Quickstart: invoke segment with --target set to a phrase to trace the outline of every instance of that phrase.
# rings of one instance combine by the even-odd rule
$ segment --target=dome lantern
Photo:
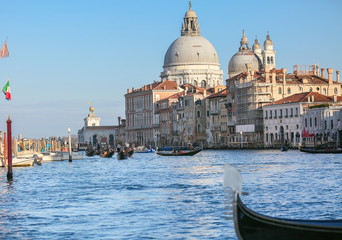
[[[240,46],[239,50],[249,50],[250,48],[248,44],[249,44],[249,42],[246,36],[245,37],[245,32],[243,29],[243,37],[242,37],[240,42]]]
[[[197,17],[196,13],[192,10],[191,3],[191,1],[189,1],[189,9],[186,13],[184,19],[184,21],[182,25],[181,36],[201,36],[200,31],[199,23],[197,21]]]

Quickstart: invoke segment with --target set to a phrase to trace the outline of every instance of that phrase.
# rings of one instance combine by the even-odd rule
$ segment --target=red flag
[[[3,58],[8,57],[9,55],[9,53],[6,42],[7,41],[6,39],[0,50],[0,57]]]

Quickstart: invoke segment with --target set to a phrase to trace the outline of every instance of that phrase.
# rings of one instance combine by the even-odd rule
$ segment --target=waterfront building
[[[201,36],[201,33],[196,13],[193,11],[190,2],[189,9],[185,15],[181,31],[181,36],[172,43],[168,49],[165,55],[163,68],[163,72],[161,72],[160,77],[169,80],[175,81],[178,86],[186,84],[192,84],[192,85],[204,88],[209,88],[222,85],[223,79],[223,72],[220,68],[220,66],[217,52],[213,46],[208,40]]]
[[[226,87],[223,87],[222,90],[218,89],[219,91],[207,97],[206,100],[208,103],[208,115],[207,119],[208,123],[208,128],[210,131],[210,140],[211,140],[209,145],[215,147],[220,147],[227,146],[227,110],[226,106],[227,98],[227,92]]]
[[[184,145],[190,143],[201,146],[206,146],[212,144],[212,134],[210,130],[210,125],[208,121],[210,114],[210,109],[209,102],[206,98],[211,95],[219,92],[226,87],[224,86],[218,86],[209,89],[201,88],[189,84],[185,84],[187,85],[181,86],[185,89],[183,95],[178,97],[178,101],[171,103],[172,111],[172,119],[173,127],[172,131],[173,135],[173,143],[180,145]]]
[[[136,146],[154,146],[155,142],[160,134],[159,129],[159,112],[155,112],[155,105],[159,101],[177,93],[181,91],[181,90],[174,81],[165,81],[163,78],[162,81],[146,85],[138,89],[132,88],[131,92],[129,89],[125,95],[125,105],[126,123],[127,141],[130,143],[135,143]]]
[[[78,132],[78,143],[86,143],[96,148],[99,143],[103,145],[108,144],[113,147],[118,143],[124,142],[125,137],[125,120],[119,117],[117,126],[113,125],[107,126],[101,126],[100,121],[102,119],[95,114],[93,105],[89,109],[89,114],[84,120],[84,126]]]
[[[302,116],[302,124],[306,132],[304,132],[308,135],[304,140],[303,146],[319,146],[327,144],[331,147],[334,147],[338,145],[341,146],[340,135],[339,129],[341,122],[341,118],[340,113],[342,109],[342,97],[338,97],[334,96],[332,100],[326,104],[317,105],[310,107],[306,114]]]
[[[302,142],[302,138],[313,138],[314,134],[326,133],[330,127],[324,126],[324,116],[330,116],[331,112],[333,111],[337,113],[341,106],[335,106],[341,104],[342,97],[332,96],[334,97],[323,95],[317,92],[306,92],[292,95],[283,99],[278,100],[270,104],[263,106],[264,132],[264,143],[265,147],[278,147],[286,142],[290,146],[297,147],[298,143]],[[334,123],[329,126],[335,125],[335,129],[331,136],[336,135],[338,123],[336,115],[335,116]],[[325,115],[320,112],[323,112],[328,112]],[[327,119],[329,122],[331,119]]]
[[[320,72],[318,65],[306,66],[294,66],[293,73],[287,74],[287,70],[284,68],[278,70],[274,68],[270,69],[273,65],[271,59],[275,65],[275,55],[270,55],[270,64],[269,66],[266,54],[266,63],[260,64],[259,58],[257,65],[256,54],[252,55],[248,45],[248,40],[244,35],[240,42],[240,51],[231,58],[229,70],[231,77],[226,80],[227,90],[227,100],[228,122],[235,122],[235,137],[230,135],[230,140],[235,140],[240,139],[239,142],[245,142],[253,147],[262,147],[264,141],[263,130],[262,106],[297,93],[310,92],[316,92],[328,96],[341,96],[341,84],[339,81],[339,71],[336,71],[336,81],[333,81],[333,69],[328,68],[328,79],[325,78],[323,67]],[[264,43],[265,47],[272,45],[269,41]],[[273,49],[267,48],[271,51]]]
[[[159,133],[160,133],[157,137],[158,146],[174,146],[172,134],[173,136],[174,134],[172,130],[173,128],[172,119],[172,104],[178,102],[179,97],[181,97],[184,95],[185,91],[183,91],[176,94],[172,95],[171,96],[161,100],[155,104],[155,114],[159,114]]]

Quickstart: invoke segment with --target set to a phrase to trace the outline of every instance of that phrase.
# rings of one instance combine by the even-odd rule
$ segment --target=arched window
[[[193,81],[194,86],[199,86],[196,84],[198,84],[196,80]]]
[[[270,64],[270,57],[267,57],[267,64]]]
[[[323,88],[323,94],[327,94],[327,92],[326,88]]]
[[[202,129],[200,124],[198,124],[197,129],[197,133],[200,134],[202,133]]]
[[[310,87],[309,90],[309,92],[312,92],[312,87]]]
[[[278,89],[278,94],[282,94],[282,90],[280,86]]]
[[[109,136],[109,145],[112,147],[114,147],[114,137],[111,133]]]
[[[197,111],[197,116],[199,119],[201,115],[200,111]]]
[[[338,89],[336,87],[334,90],[334,94],[338,94]]]
[[[273,65],[274,61],[273,56],[271,56],[271,62]]]
[[[206,88],[206,81],[204,80],[201,81],[201,86],[202,88]]]
[[[288,88],[287,90],[287,94],[291,94],[291,88]]]
[[[97,139],[97,135],[93,135],[93,147],[96,147],[98,142]]]

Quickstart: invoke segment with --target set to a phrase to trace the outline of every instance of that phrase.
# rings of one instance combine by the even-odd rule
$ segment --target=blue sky
[[[135,0],[127,1],[62,1],[2,1],[0,20],[0,37],[1,45],[7,36],[10,58],[0,59],[0,82],[1,88],[10,77],[12,101],[7,103],[3,95],[0,99],[0,130],[4,131],[7,118],[10,114],[13,122],[13,135],[20,133],[25,137],[35,138],[67,135],[66,130],[69,126],[73,135],[84,125],[83,119],[88,115],[88,101],[92,102],[95,108],[95,113],[100,117],[102,126],[117,124],[117,116],[124,117],[124,95],[128,88],[137,88],[159,79],[159,75],[162,70],[164,56],[170,44],[179,36],[184,15],[188,8],[188,1],[183,0],[163,1],[158,0],[142,1]],[[286,67],[290,73],[295,64],[318,64],[322,67],[331,67],[335,70],[342,70],[342,49],[341,45],[342,33],[342,1],[264,1],[192,0],[192,7],[198,17],[202,35],[212,43],[218,53],[221,67],[227,77],[229,59],[237,52],[243,28],[252,46],[256,35],[262,46],[268,30],[277,52],[276,59],[277,68]]]

